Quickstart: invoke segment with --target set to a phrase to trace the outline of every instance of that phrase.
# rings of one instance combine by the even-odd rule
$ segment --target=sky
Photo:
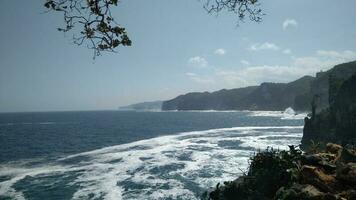
[[[63,34],[55,29],[63,23],[61,14],[44,13],[43,1],[1,0],[0,8],[0,112],[56,111],[77,110],[111,110],[123,105],[145,101],[166,100],[187,92],[219,90],[225,88],[236,88],[259,84],[263,82],[286,82],[294,80],[305,75],[313,75],[320,70],[326,70],[339,63],[356,60],[356,11],[356,0],[297,0],[260,0],[262,9],[265,14],[261,23],[254,23],[247,20],[237,26],[237,17],[230,13],[222,13],[218,15],[209,15],[203,8],[203,0],[122,0],[113,11],[116,20],[125,27],[133,43],[131,47],[120,47],[117,53],[106,53],[94,60],[92,50],[71,44],[72,33]]]

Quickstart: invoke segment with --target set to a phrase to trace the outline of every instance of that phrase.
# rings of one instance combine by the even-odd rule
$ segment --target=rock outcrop
[[[276,151],[272,149],[267,149],[266,151],[258,153],[251,158],[250,168],[246,174],[233,181],[226,182],[221,186],[219,183],[214,190],[203,195],[203,199],[220,200],[252,200],[256,199],[269,200],[275,199],[276,200],[351,200],[356,199],[356,149],[353,147],[342,147],[339,145],[331,144],[326,145],[326,149],[322,151],[318,149],[312,152],[303,153],[299,150],[291,146],[289,151]]]
[[[327,71],[317,73],[314,81],[312,81],[310,94],[313,95],[310,97],[318,96],[318,108],[317,112],[329,107],[332,103],[342,83],[346,80],[350,78],[352,74],[356,73],[356,61],[351,62],[340,64],[335,66],[331,69]]]
[[[340,83],[340,81],[335,81],[334,78],[330,77],[329,103],[330,107],[322,110],[317,114],[316,107],[320,106],[314,101],[314,108],[311,116],[306,118],[303,133],[302,145],[305,149],[313,142],[325,143],[326,142],[334,142],[344,144],[356,144],[356,72],[348,79]]]

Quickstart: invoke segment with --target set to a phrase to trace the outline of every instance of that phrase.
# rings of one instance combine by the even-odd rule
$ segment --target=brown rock
[[[329,161],[334,161],[336,159],[337,155],[338,154],[328,153],[318,153],[317,155],[321,157],[323,161],[324,160]]]
[[[304,193],[306,197],[316,199],[316,197],[320,197],[324,196],[324,193],[320,192],[318,189],[311,185],[307,185],[303,188],[302,188],[301,192]]]
[[[339,165],[336,171],[336,178],[343,181],[354,184],[356,184],[356,163],[347,163],[349,164]],[[356,185],[355,186],[356,188]]]
[[[316,154],[312,154],[310,155],[303,155],[303,163],[309,165],[315,165],[319,163],[321,160],[322,162],[322,157],[320,155]]]
[[[337,162],[342,162],[347,163],[351,162],[356,163],[356,151],[352,149],[348,149],[344,148],[341,152],[337,159]]]
[[[337,195],[339,196],[337,197],[340,197],[340,199],[345,200],[351,200],[349,199],[353,200],[356,199],[356,191],[351,189],[352,190],[347,190],[343,191]]]
[[[302,159],[302,163],[305,165],[308,165],[317,166],[323,169],[328,173],[332,173],[335,171],[336,167],[335,163],[334,165],[334,160],[336,157],[336,155],[335,154],[327,153],[317,153],[319,154],[303,155]]]
[[[343,148],[343,147],[337,144],[331,143],[327,143],[326,147],[326,151],[333,154],[338,154],[340,150],[341,151]]]
[[[331,189],[335,186],[336,182],[335,178],[333,176],[326,174],[320,169],[316,167],[312,166],[305,165],[301,168],[301,172],[302,178],[304,182],[315,186],[325,192],[329,192],[333,190]]]

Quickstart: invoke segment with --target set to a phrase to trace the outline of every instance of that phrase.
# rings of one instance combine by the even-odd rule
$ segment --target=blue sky
[[[202,1],[194,0],[122,0],[114,12],[118,22],[126,28],[133,42],[133,47],[120,47],[117,54],[108,53],[92,61],[92,51],[83,47],[77,47],[71,43],[71,33],[62,34],[55,29],[62,23],[61,15],[43,13],[42,1],[1,0],[0,5],[0,112],[64,110],[92,110],[115,109],[119,106],[144,101],[170,99],[180,94],[195,91],[210,91],[226,88],[233,88],[259,84],[264,81],[277,82],[287,82],[307,74],[312,75],[318,71],[327,69],[338,63],[356,60],[356,11],[356,1],[352,0],[301,0],[297,1],[287,0],[261,0],[261,7],[266,14],[262,23],[257,24],[247,21],[236,26],[237,19],[233,14],[208,15],[204,9]]]

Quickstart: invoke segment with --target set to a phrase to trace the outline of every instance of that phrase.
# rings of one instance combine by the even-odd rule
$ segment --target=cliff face
[[[320,72],[316,74],[316,79],[312,82],[311,86],[310,97],[318,96],[318,108],[317,113],[324,109],[328,108],[332,103],[342,83],[346,80],[351,77],[352,74],[356,72],[356,61],[353,62],[345,63],[334,66],[333,68],[325,72]],[[310,101],[311,103],[311,98]]]
[[[171,100],[163,102],[162,110],[283,110],[289,107],[305,110],[310,104],[301,103],[297,98],[307,96],[307,91],[310,91],[310,86],[314,78],[310,76],[306,76],[289,83],[263,83],[259,86],[254,86],[228,90],[222,90],[210,93],[209,92],[199,93],[189,93],[185,95],[181,95]]]
[[[227,90],[225,89],[211,93],[207,92],[201,93],[195,92],[197,93],[189,93],[185,95],[181,95],[173,99],[168,101],[164,101],[162,105],[162,110],[228,110],[241,109],[242,107],[238,102],[242,102],[244,97],[248,95],[258,87],[256,85],[251,87],[242,88]]]
[[[307,96],[310,89],[311,84],[314,78],[310,76],[305,76],[292,82],[284,84],[280,83],[263,83],[258,87],[249,95],[245,97],[242,105],[245,109],[252,110],[284,110],[289,107],[291,107],[296,110],[308,110],[309,104],[301,105],[297,105],[301,102],[296,98],[302,96]]]
[[[314,96],[318,96],[318,106],[316,112],[318,113],[327,108],[333,102],[340,87],[343,82],[356,72],[356,61],[338,65],[327,71],[317,73],[316,77],[305,76],[295,81],[288,83],[262,83],[262,85],[228,90],[222,90],[210,93],[209,92],[199,93],[189,93],[185,95],[181,95],[171,100],[162,102],[162,110],[283,110],[291,106],[295,110],[308,111],[311,109],[310,104]]]
[[[342,84],[333,102],[332,106],[330,110],[332,116],[331,120],[335,122],[335,126],[336,136],[344,141],[356,143],[356,72],[353,76]]]
[[[344,144],[356,144],[356,72],[350,78],[343,82],[337,81],[330,74],[329,82],[330,86],[329,93],[329,99],[330,107],[325,109],[318,113],[314,113],[309,119],[308,116],[305,120],[305,124],[303,132],[302,145],[305,147],[309,145],[313,141],[323,142],[330,141],[339,143]]]

